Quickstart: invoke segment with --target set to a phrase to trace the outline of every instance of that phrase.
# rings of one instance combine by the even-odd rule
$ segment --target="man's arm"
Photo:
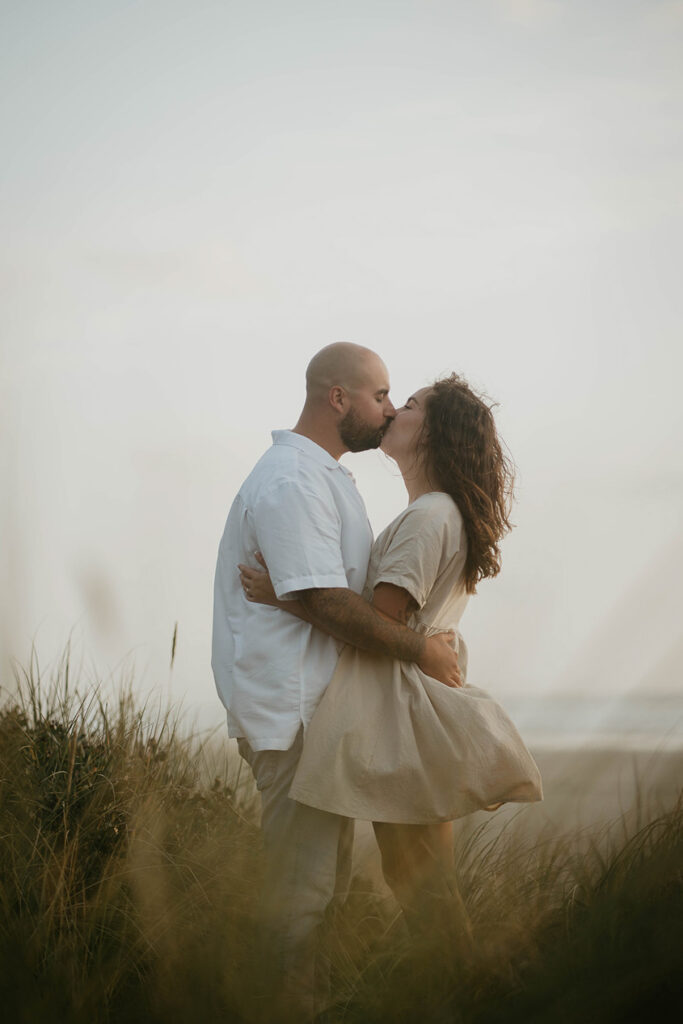
[[[350,645],[405,661],[416,662],[423,672],[447,685],[460,686],[461,682],[456,656],[443,634],[428,638],[409,629],[405,624],[411,610],[416,607],[415,601],[404,588],[388,583],[380,583],[374,590],[372,606],[349,588],[316,588],[299,591],[299,599],[280,601],[275,594],[266,564],[260,552],[255,554],[265,573],[240,563],[240,578],[248,601],[276,606],[308,622],[321,630]]]
[[[318,628],[355,647],[417,664],[423,672],[450,686],[460,686],[461,682],[455,651],[444,640],[419,634],[398,622],[391,621],[352,590],[344,588],[317,588],[299,592],[299,601],[309,621]]]

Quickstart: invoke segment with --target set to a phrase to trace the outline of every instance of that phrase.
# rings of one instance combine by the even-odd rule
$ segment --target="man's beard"
[[[378,448],[385,432],[391,422],[390,418],[379,428],[369,426],[351,406],[339,425],[339,431],[340,437],[350,452],[358,452]]]

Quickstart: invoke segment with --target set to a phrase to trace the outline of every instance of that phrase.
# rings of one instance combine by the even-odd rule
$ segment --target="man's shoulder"
[[[326,467],[317,462],[295,447],[281,444],[273,444],[260,458],[244,482],[239,492],[243,500],[250,502],[277,491],[327,491],[328,485]]]

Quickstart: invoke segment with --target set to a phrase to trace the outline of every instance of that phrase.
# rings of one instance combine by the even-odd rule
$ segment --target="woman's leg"
[[[457,887],[454,870],[452,824],[410,825],[374,822],[373,826],[381,855],[383,874],[403,911],[407,925],[412,934],[426,936],[445,932],[451,939],[468,940],[470,935],[469,920]]]

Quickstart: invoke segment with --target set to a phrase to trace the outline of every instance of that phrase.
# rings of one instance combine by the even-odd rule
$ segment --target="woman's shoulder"
[[[401,536],[407,532],[442,534],[444,530],[460,532],[462,525],[462,517],[455,501],[447,493],[435,491],[423,494],[408,505],[387,527],[380,536],[383,540],[388,541],[400,531]]]
[[[412,512],[418,518],[422,520],[429,520],[444,521],[458,525],[462,524],[462,516],[456,502],[448,493],[441,491],[434,491],[423,494],[408,506],[404,514]]]
[[[457,505],[447,493],[435,492],[422,495],[408,506],[378,537],[373,548],[368,574],[368,584],[371,589],[379,582],[391,582],[404,588],[413,596],[419,608],[424,608],[437,578],[445,580],[444,573],[449,572],[447,590],[450,594],[462,567],[456,557],[466,551],[466,537]]]

